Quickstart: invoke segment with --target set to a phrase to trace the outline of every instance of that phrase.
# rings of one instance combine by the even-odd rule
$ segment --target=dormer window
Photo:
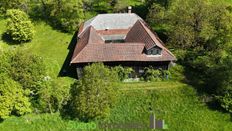
[[[147,55],[161,55],[161,53],[162,49],[156,46],[157,47],[154,47],[150,49],[147,51]]]

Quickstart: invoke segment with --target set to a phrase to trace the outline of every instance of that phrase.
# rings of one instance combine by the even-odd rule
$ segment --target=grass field
[[[119,83],[120,91],[119,98],[116,104],[112,110],[109,118],[105,122],[119,123],[122,122],[139,122],[149,126],[149,116],[151,112],[155,113],[158,119],[164,119],[170,130],[179,131],[181,130],[186,131],[217,131],[221,130],[230,131],[232,128],[232,124],[230,115],[225,113],[210,109],[200,101],[195,91],[191,86],[178,82],[165,81],[167,82],[155,82],[147,83],[143,82],[123,83]],[[1,39],[0,40],[0,50],[4,50],[8,48],[15,48],[13,47],[26,48],[31,53],[37,54],[43,57],[49,70],[49,75],[55,78],[60,85],[65,86],[69,86],[73,81],[73,79],[69,77],[57,77],[69,52],[68,47],[73,35],[71,34],[67,34],[54,30],[49,26],[44,23],[35,24],[36,33],[34,38],[31,42],[20,45],[12,45]],[[68,120],[64,120],[57,114],[31,114],[20,117],[11,117],[0,123],[0,131],[32,131],[36,130],[40,131],[67,130],[70,126]],[[0,34],[2,35],[5,30],[5,20],[0,20]],[[73,123],[81,123],[76,121]]]
[[[44,58],[46,65],[48,69],[48,75],[55,79],[59,79],[56,81],[66,86],[69,86],[73,81],[74,80],[68,77],[57,77],[59,74],[67,56],[69,52],[69,51],[68,47],[72,39],[73,35],[71,34],[63,33],[52,29],[52,27],[51,27],[46,24],[42,22],[40,23],[36,23],[35,26],[35,35],[32,41],[21,45],[16,45],[5,41],[1,36],[0,43],[0,50],[5,50],[3,49],[18,47],[18,48],[22,48],[29,52],[40,56]],[[2,36],[4,34],[6,27],[6,20],[1,19],[0,22],[0,35]]]
[[[111,111],[111,115],[108,119],[103,122],[108,123],[141,123],[144,125],[149,126],[149,116],[151,112],[155,113],[157,119],[164,119],[170,130],[175,131],[181,131],[179,130],[188,131],[230,131],[232,126],[229,114],[225,114],[217,111],[208,109],[198,98],[193,88],[185,84],[177,82],[162,82],[148,83],[141,82],[137,83],[130,83],[120,84],[120,91],[119,98],[115,106]],[[0,124],[0,130],[4,130],[8,131],[13,130],[21,130],[25,131],[34,130],[61,130],[76,129],[70,127],[69,122],[71,121],[63,120],[61,119],[58,114],[42,114],[38,115],[32,114],[21,117],[12,117],[6,120]],[[72,123],[79,124],[81,122],[76,121]],[[143,90],[144,87],[149,87],[149,89]],[[148,129],[142,129],[145,130],[150,130]]]

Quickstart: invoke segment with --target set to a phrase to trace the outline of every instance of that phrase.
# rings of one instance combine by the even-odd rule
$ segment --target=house
[[[139,74],[143,73],[145,67],[152,66],[156,68],[168,69],[171,63],[176,60],[175,56],[165,47],[163,42],[158,38],[157,34],[151,31],[149,27],[144,20],[137,15],[133,13],[117,13],[115,14],[100,14],[87,21],[83,23],[79,30],[78,35],[78,40],[73,54],[72,59],[70,64],[75,66],[77,70],[78,77],[81,77],[82,68],[90,63],[97,62],[102,62],[106,65],[110,66],[114,66],[118,65],[131,67]]]

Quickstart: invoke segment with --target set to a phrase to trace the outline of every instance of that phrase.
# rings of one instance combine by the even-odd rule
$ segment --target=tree
[[[17,9],[10,9],[9,11],[8,9],[6,16],[8,17],[7,22],[7,29],[6,33],[11,37],[11,39],[20,43],[25,42],[32,40],[32,39],[34,35],[34,27],[27,14],[24,12]]]
[[[159,6],[155,2],[150,12],[149,19],[150,23],[158,25],[165,23],[166,28],[169,41],[169,46],[180,49],[189,50],[191,51],[194,50],[201,52],[203,50],[209,51],[217,49],[227,43],[231,40],[231,25],[230,27],[231,16],[230,11],[225,3],[216,1],[212,2],[201,0],[190,1],[180,0],[175,0],[169,4],[169,8],[165,9],[161,6]],[[163,16],[158,18],[157,14],[163,14],[158,16]]]
[[[200,0],[189,1],[183,0],[174,0],[169,4],[168,8],[164,8],[156,3],[154,4],[149,16],[149,21],[155,25],[165,25],[165,32],[168,37],[168,46],[175,48],[179,62],[183,65],[188,68],[188,73],[194,72],[197,76],[199,83],[204,87],[204,91],[216,97],[220,102],[222,107],[231,112],[231,67],[231,57],[232,27],[231,23],[232,19],[231,5],[229,5],[221,1],[217,0],[212,1]],[[155,16],[153,12],[158,12],[162,17]],[[151,21],[156,18],[157,20]]]
[[[10,65],[12,66],[8,69],[8,73],[11,78],[18,82],[22,85],[24,89],[29,89],[33,92],[35,93],[36,92],[39,90],[40,86],[44,79],[47,75],[46,67],[42,58],[38,56],[31,54],[29,54],[22,51],[24,50],[16,50],[14,53],[13,51],[9,57],[9,58],[11,62]]]
[[[112,12],[113,6],[118,2],[115,0],[84,0],[83,2],[85,7],[87,11],[93,11],[99,13],[107,13]]]
[[[73,107],[73,111],[75,116],[84,121],[87,121],[100,118],[104,118],[108,116],[109,114],[110,109],[113,104],[114,100],[115,100],[116,92],[115,88],[113,88],[113,82],[117,79],[116,76],[117,76],[115,72],[111,72],[109,68],[105,67],[103,64],[97,63],[98,64],[93,64],[85,67],[83,72],[83,76],[78,83],[72,90],[73,94],[72,95],[71,103],[72,102],[71,106]]]
[[[212,76],[207,78],[207,86],[208,86],[214,89],[212,92],[216,97],[216,98],[224,109],[231,113],[232,113],[232,55],[230,51],[230,54],[221,60],[218,64],[213,66],[209,71],[208,69],[208,76]]]
[[[20,84],[24,90],[30,90],[31,94],[30,93],[31,97],[34,97],[38,91],[43,86],[45,77],[47,76],[47,71],[46,66],[42,58],[36,55],[27,53],[27,51],[23,49],[22,50],[18,49],[10,49],[1,53],[0,58],[0,73],[4,73],[6,74],[12,79]]]
[[[0,12],[6,13],[5,12],[9,9],[22,9],[26,10],[27,5],[27,1],[25,0],[9,0],[11,1],[7,0],[0,0]]]
[[[83,9],[83,5],[82,0],[77,0],[79,1],[73,0],[59,0],[57,1],[53,1],[52,4],[52,9],[50,15],[51,21],[52,19],[52,24],[53,24],[57,27],[58,27],[62,30],[66,32],[69,32],[76,31],[80,25],[83,21],[84,14]]]
[[[63,108],[61,107],[66,104],[68,100],[69,96],[69,88],[68,86],[64,86],[57,80],[48,79],[43,82],[44,83],[38,92],[39,99],[38,97],[39,105],[39,107],[38,107],[41,111],[42,112],[49,112],[51,113],[59,111]]]
[[[28,93],[28,91],[24,91],[19,84],[11,79],[5,74],[0,74],[0,112],[0,118],[3,119],[7,118],[8,117],[12,114],[18,115],[22,115],[26,113],[30,113],[31,111],[30,105],[31,107],[31,105],[27,96],[26,96]]]

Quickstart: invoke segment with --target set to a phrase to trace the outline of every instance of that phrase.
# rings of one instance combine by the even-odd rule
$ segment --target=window
[[[157,47],[155,47],[151,49],[146,53],[149,55],[161,55],[161,49]]]

